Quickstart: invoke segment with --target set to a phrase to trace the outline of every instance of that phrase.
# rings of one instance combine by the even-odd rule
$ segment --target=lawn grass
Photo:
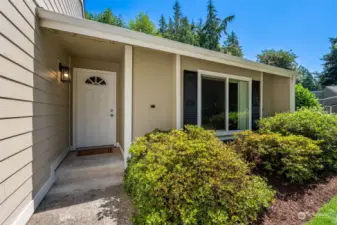
[[[306,223],[306,225],[337,225],[337,196],[334,197],[334,198],[320,208],[320,209],[316,215],[310,222]]]

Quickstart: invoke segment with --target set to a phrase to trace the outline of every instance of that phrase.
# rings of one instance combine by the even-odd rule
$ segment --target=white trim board
[[[40,26],[43,27],[82,35],[92,37],[118,42],[130,45],[143,47],[181,55],[210,61],[252,70],[265,72],[287,77],[291,77],[297,74],[296,72],[244,59],[237,57],[224,54],[220,52],[213,51],[198,47],[146,34],[126,29],[80,18],[73,17],[46,10],[42,8],[37,8],[37,14],[40,19]]]
[[[56,180],[55,175],[55,171],[67,155],[69,151],[69,147],[67,149],[63,151],[59,157],[51,164],[50,169],[51,169],[49,178],[44,184],[36,195],[33,200],[31,200],[18,216],[14,222],[13,221],[12,225],[22,225],[27,223],[35,211],[38,206],[41,202]]]
[[[130,156],[128,150],[130,148],[132,140],[132,119],[132,103],[133,99],[132,97],[133,93],[132,93],[133,71],[133,47],[128,45],[125,45],[124,60],[124,100],[123,98],[124,104],[124,116],[123,114],[124,122],[123,120],[124,128],[124,165],[126,169],[127,164],[127,160]]]
[[[77,122],[76,124],[77,116],[77,94],[76,96],[77,90],[77,73],[80,72],[91,72],[97,74],[112,75],[116,75],[117,78],[117,72],[105,71],[88,69],[80,68],[73,68],[73,72],[72,83],[73,86],[72,91],[72,110],[73,108],[72,117],[72,124],[73,128],[72,133],[72,143],[71,150],[76,150],[77,148],[77,139],[76,141],[77,133],[76,135],[77,129]],[[117,113],[118,111],[116,108],[115,113],[114,113],[117,119],[116,120],[117,122],[118,117]],[[118,93],[114,93],[116,94],[116,99]],[[117,134],[117,128],[116,130],[116,136]]]
[[[176,111],[175,110],[176,123],[175,127],[176,129],[180,129],[182,128],[181,111],[181,99],[182,95],[181,76],[181,59],[180,55],[176,54],[175,57],[175,95],[176,103],[175,107]]]

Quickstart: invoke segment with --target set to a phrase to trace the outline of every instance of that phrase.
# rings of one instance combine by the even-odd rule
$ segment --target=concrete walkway
[[[120,152],[116,151],[114,153],[77,157],[75,152],[70,153],[57,170],[56,173],[57,180],[37,209],[37,210],[31,218],[27,225],[44,225],[77,224],[90,225],[94,224],[125,225],[131,224],[132,209],[132,205],[131,201],[124,191],[123,186],[124,165],[122,156]]]

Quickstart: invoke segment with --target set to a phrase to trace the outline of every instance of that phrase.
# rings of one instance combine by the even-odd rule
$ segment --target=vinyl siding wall
[[[40,0],[36,1],[30,0],[25,1],[19,0],[1,0],[0,23],[0,147],[0,224],[12,224],[20,214],[34,198],[51,175],[51,166],[54,161],[68,151],[69,141],[69,85],[60,82],[58,76],[58,59],[66,66],[69,58],[55,40],[45,36],[43,31],[39,27],[35,8],[40,7],[70,15],[81,17],[81,1],[73,0]],[[38,202],[32,204],[37,207]]]
[[[84,17],[83,12],[84,14],[83,7],[83,0],[25,0],[28,2],[36,2],[39,6],[48,10],[58,12],[63,14],[72,16],[77,17]],[[16,0],[19,1],[24,1],[22,0]]]

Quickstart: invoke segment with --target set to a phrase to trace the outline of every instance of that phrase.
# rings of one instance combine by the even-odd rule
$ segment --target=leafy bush
[[[337,116],[332,114],[328,114],[321,109],[311,109],[303,108],[293,113],[281,113],[274,116],[275,117],[264,118],[259,121],[260,132],[263,133],[277,132],[283,135],[301,135],[312,139],[313,140],[319,140],[322,151],[322,161],[325,169],[337,169]]]
[[[315,95],[306,88],[304,88],[301,84],[297,84],[295,87],[295,99],[296,109],[298,109],[302,107],[310,107],[308,108],[314,107],[318,108],[321,107],[321,106],[318,100]]]
[[[135,224],[151,224],[156,225],[165,224],[180,225],[203,224],[247,224],[255,219],[261,210],[269,206],[273,199],[274,193],[260,177],[250,175],[248,166],[233,149],[223,143],[216,137],[214,132],[193,126],[186,126],[184,130],[174,130],[168,133],[156,132],[137,139],[130,148],[131,155],[125,177],[125,187],[132,197],[137,210],[134,220]]]
[[[318,170],[322,168],[320,161],[320,157],[321,151],[318,145],[319,141],[314,141],[306,137],[293,135],[285,136],[276,133],[264,134],[260,134],[249,131],[247,131],[237,134],[237,138],[234,143],[237,152],[241,153],[244,159],[249,162],[253,162],[258,169],[263,171],[270,175],[276,175],[283,176],[288,181],[296,183],[302,183],[307,180],[313,179]]]

